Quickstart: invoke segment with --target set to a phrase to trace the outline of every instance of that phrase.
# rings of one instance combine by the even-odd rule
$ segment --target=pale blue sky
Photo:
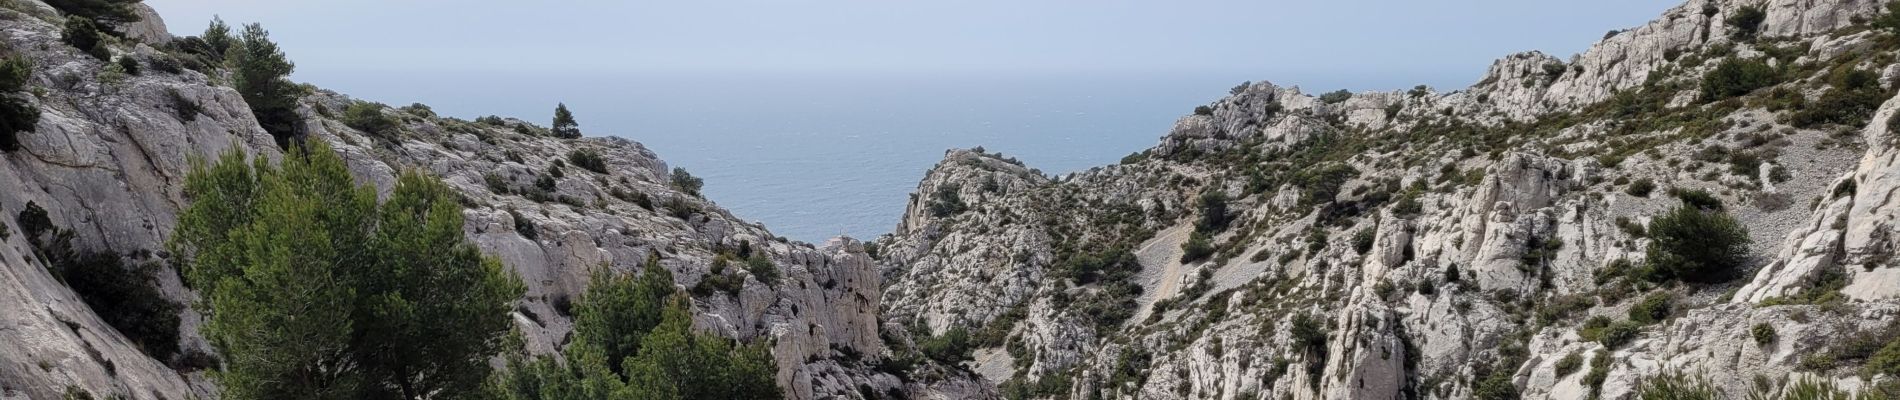
[[[678,0],[662,1],[546,0],[145,0],[159,10],[176,34],[199,34],[214,13],[233,23],[262,22],[300,68],[294,78],[361,98],[393,104],[427,103],[440,114],[468,118],[497,114],[546,123],[556,101],[574,110],[586,134],[622,136],[648,145],[670,163],[707,178],[706,194],[745,218],[763,220],[779,234],[814,242],[842,233],[866,239],[893,227],[917,179],[951,147],[985,146],[1057,174],[1105,164],[1150,146],[1193,106],[1223,97],[1234,83],[1253,79],[1303,87],[1309,94],[1337,89],[1392,90],[1426,84],[1453,91],[1477,82],[1493,59],[1533,48],[1564,57],[1584,49],[1610,30],[1641,25],[1671,5],[1668,0],[1319,0],[1283,1],[1191,0]]]
[[[966,0],[962,1],[818,0],[628,1],[350,0],[148,0],[178,34],[196,34],[214,13],[233,23],[262,21],[305,73],[418,72],[422,71],[579,73],[696,71],[759,72],[937,73],[1178,74],[1215,73],[1310,86],[1394,89],[1421,82],[1453,90],[1474,82],[1491,60],[1519,50],[1542,50],[1562,57],[1582,50],[1610,29],[1640,25],[1676,2],[1651,0],[1546,1],[1542,0],[1362,0],[1290,1],[1179,0]]]

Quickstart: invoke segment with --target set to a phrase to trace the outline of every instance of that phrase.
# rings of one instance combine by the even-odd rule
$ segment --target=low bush
[[[1674,296],[1670,293],[1665,291],[1658,291],[1647,296],[1628,310],[1628,315],[1631,321],[1640,324],[1652,324],[1668,319],[1673,309]]]
[[[1198,262],[1206,259],[1215,253],[1210,237],[1203,233],[1196,232],[1191,234],[1189,240],[1183,243],[1182,248],[1181,262],[1186,263]]]
[[[131,266],[125,264],[118,253],[80,253],[61,257],[56,262],[62,278],[101,319],[127,337],[149,355],[161,360],[177,353],[181,306],[167,299],[156,287],[155,272],[159,267],[155,264]]]
[[[596,151],[589,149],[577,149],[569,153],[567,157],[569,163],[573,165],[596,173],[605,174],[609,173],[604,158]]]
[[[745,269],[757,279],[769,286],[776,286],[781,279],[781,275],[777,267],[773,264],[771,260],[761,252],[757,252],[747,259]]]
[[[64,42],[100,61],[110,61],[111,55],[109,50],[97,24],[91,20],[80,18],[69,18],[63,28],[62,37]]]
[[[970,337],[967,330],[962,327],[955,327],[940,335],[926,337],[917,341],[918,348],[928,357],[946,365],[957,365],[972,359],[973,346],[971,346]]]
[[[396,129],[397,121],[383,112],[386,106],[377,103],[362,101],[358,101],[349,105],[344,113],[343,122],[351,128],[380,137],[389,138]]]
[[[1773,343],[1777,338],[1777,331],[1773,326],[1767,323],[1759,323],[1751,328],[1751,336],[1758,345],[1765,347]]]
[[[1797,127],[1812,128],[1829,124],[1835,124],[1858,128],[1866,125],[1877,109],[1890,96],[1890,92],[1881,87],[1878,75],[1869,71],[1849,68],[1837,70],[1830,74],[1829,81],[1832,88],[1823,94],[1818,101],[1795,111],[1789,118],[1789,123]]]
[[[1732,29],[1731,38],[1735,40],[1751,40],[1758,36],[1761,24],[1766,21],[1766,12],[1759,6],[1750,5],[1739,8],[1724,21]]]
[[[1318,99],[1323,103],[1328,104],[1335,104],[1344,102],[1351,99],[1353,97],[1353,93],[1344,89],[1323,94]]]
[[[538,240],[538,225],[526,217],[516,210],[511,208],[507,211],[510,215],[516,232],[521,236],[530,240]]]
[[[963,201],[960,196],[961,187],[954,184],[947,184],[939,186],[925,206],[932,217],[941,218],[950,217],[968,210],[968,206]]]
[[[1560,359],[1554,366],[1557,377],[1565,377],[1579,370],[1583,362],[1582,356],[1579,353],[1573,352]]]
[[[1746,229],[1732,217],[1719,209],[1711,210],[1687,204],[1649,222],[1647,231],[1651,240],[1645,252],[1649,279],[1653,281],[1666,281],[1677,280],[1698,283],[1716,283],[1725,282],[1739,275],[1748,255],[1750,239]]]
[[[1778,82],[1779,71],[1760,60],[1729,57],[1724,59],[1711,71],[1704,76],[1701,83],[1702,98],[1706,101],[1713,101],[1747,94],[1761,88],[1773,85]]]
[[[1618,348],[1632,340],[1640,333],[1641,325],[1630,321],[1620,321],[1612,322],[1608,317],[1596,316],[1587,320],[1579,330],[1578,335],[1585,340],[1598,342],[1608,348],[1613,349]]]

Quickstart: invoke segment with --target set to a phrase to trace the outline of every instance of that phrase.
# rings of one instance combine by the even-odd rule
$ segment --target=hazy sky
[[[175,34],[197,34],[214,13],[232,23],[262,22],[306,73],[531,71],[545,73],[708,71],[740,72],[821,71],[860,73],[1043,73],[1242,74],[1281,83],[1391,90],[1422,82],[1455,90],[1476,81],[1490,61],[1516,51],[1537,49],[1563,57],[1582,50],[1611,28],[1640,25],[1676,2],[1652,0],[1547,1],[1543,0],[1335,0],[1315,1],[1155,0],[760,0],[676,1],[304,0],[146,0],[164,16]]]

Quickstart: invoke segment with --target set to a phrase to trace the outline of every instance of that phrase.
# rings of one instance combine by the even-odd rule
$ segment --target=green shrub
[[[1510,373],[1499,372],[1490,374],[1478,382],[1472,390],[1472,399],[1481,400],[1518,400],[1521,395],[1519,391],[1515,386]]]
[[[605,174],[609,173],[604,158],[597,152],[591,149],[577,149],[569,153],[567,158],[568,162],[576,166],[596,173]]]
[[[1186,263],[1191,263],[1205,260],[1216,252],[1211,242],[1211,238],[1207,234],[1196,232],[1191,234],[1188,240],[1182,244],[1182,251],[1181,262]]]
[[[1650,377],[1644,380],[1638,390],[1638,398],[1645,400],[1716,400],[1724,398],[1706,379],[1698,377],[1689,377],[1679,373],[1670,372]]]
[[[700,193],[704,183],[703,179],[694,176],[684,169],[676,167],[672,172],[670,181],[673,188],[682,192],[696,197],[701,195]]]
[[[348,106],[344,114],[343,121],[348,127],[379,137],[390,138],[396,129],[398,124],[396,120],[384,113],[385,105],[364,101],[357,101]]]
[[[941,218],[953,216],[968,210],[968,206],[960,197],[961,186],[954,184],[945,184],[939,186],[926,205],[927,210],[932,217]]]
[[[1703,209],[1692,205],[1685,205],[1651,221],[1647,231],[1651,240],[1646,250],[1646,267],[1651,281],[1678,280],[1699,283],[1716,283],[1728,281],[1738,275],[1747,257],[1750,240],[1745,227],[1723,211]]]
[[[1209,116],[1213,115],[1213,108],[1204,105],[1195,107],[1193,111],[1194,115],[1205,116]]]
[[[1866,124],[1881,104],[1890,97],[1890,93],[1880,86],[1878,75],[1872,72],[1858,69],[1842,68],[1830,74],[1829,82],[1832,88],[1823,94],[1817,102],[1798,109],[1790,117],[1790,124],[1804,128],[1811,128],[1827,124],[1836,124],[1858,128]]]
[[[100,61],[110,61],[111,55],[96,23],[90,19],[76,18],[69,18],[66,23],[62,32],[64,42]]]
[[[122,71],[128,75],[136,76],[141,74],[141,70],[140,65],[136,59],[130,56],[121,56],[116,62]]]
[[[532,220],[527,218],[515,209],[511,208],[507,210],[511,217],[515,230],[519,235],[532,241],[538,239],[538,226]]]
[[[751,257],[747,258],[745,269],[757,279],[769,286],[776,286],[780,280],[781,275],[775,264],[762,252],[755,252]]]
[[[1725,208],[1723,202],[1707,191],[1698,189],[1679,189],[1672,189],[1671,194],[1676,197],[1687,206],[1702,210],[1713,211],[1720,211]]]
[[[1773,343],[1777,338],[1777,333],[1775,328],[1771,325],[1767,323],[1759,323],[1751,328],[1751,336],[1758,345],[1765,347]]]
[[[1760,60],[1729,57],[1723,59],[1715,68],[1704,76],[1701,83],[1702,98],[1706,101],[1713,101],[1747,94],[1755,90],[1775,84],[1779,79],[1777,70]]]
[[[1296,186],[1306,189],[1301,201],[1302,205],[1312,205],[1332,203],[1337,197],[1341,188],[1346,182],[1358,177],[1361,172],[1354,168],[1344,164],[1333,163],[1325,166],[1299,171],[1292,179]]]
[[[1598,342],[1607,348],[1614,349],[1622,346],[1635,338],[1640,333],[1641,325],[1628,321],[1619,321],[1613,322],[1608,318],[1599,316],[1589,318],[1578,332],[1580,337],[1585,340]]]
[[[1225,230],[1232,220],[1232,216],[1229,210],[1227,196],[1219,190],[1210,190],[1200,196],[1198,200],[1199,218],[1196,223],[1196,232],[1203,233],[1213,233]]]
[[[1323,94],[1318,98],[1322,103],[1329,104],[1335,104],[1345,102],[1353,97],[1353,93],[1344,89]]]
[[[941,363],[949,365],[956,365],[972,359],[973,347],[970,343],[968,331],[962,327],[956,327],[946,331],[941,335],[927,337],[917,341],[918,347],[926,356]]]
[[[1630,182],[1630,188],[1626,188],[1625,193],[1629,193],[1635,197],[1649,197],[1649,191],[1653,191],[1657,190],[1657,182],[1648,178],[1641,178],[1635,182]]]
[[[1573,352],[1560,359],[1554,366],[1556,374],[1559,378],[1567,376],[1579,370],[1583,362],[1582,356],[1578,352]]]
[[[1591,370],[1582,379],[1583,384],[1590,389],[1590,398],[1596,398],[1611,369],[1613,360],[1610,355],[1611,351],[1598,351],[1590,362]]]
[[[1667,319],[1672,313],[1674,297],[1671,293],[1664,291],[1658,291],[1647,296],[1628,310],[1628,315],[1631,321],[1644,325],[1657,323]]]
[[[180,316],[182,306],[166,298],[156,287],[155,272],[159,267],[155,264],[136,266],[125,265],[120,255],[113,253],[81,253],[72,255],[59,256],[55,262],[61,278],[103,320],[131,340],[147,354],[162,360],[176,353],[178,348]]]
[[[1352,237],[1353,248],[1355,252],[1363,255],[1370,251],[1374,244],[1376,237],[1376,229],[1372,228],[1367,228],[1356,231]]]
[[[1752,5],[1739,8],[1724,21],[1732,29],[1731,38],[1737,40],[1749,40],[1755,38],[1759,33],[1760,26],[1767,18],[1766,12],[1759,6]]]

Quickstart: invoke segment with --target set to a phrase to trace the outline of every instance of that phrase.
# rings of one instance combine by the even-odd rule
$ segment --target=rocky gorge
[[[463,197],[466,237],[521,278],[527,290],[509,315],[527,353],[559,354],[575,327],[568,303],[585,291],[596,269],[632,275],[654,258],[692,298],[693,327],[725,338],[769,344],[779,386],[788,398],[1292,399],[1632,399],[1671,377],[1706,383],[1727,398],[1784,391],[1808,381],[1868,394],[1895,385],[1900,352],[1900,270],[1894,266],[1895,133],[1900,131],[1900,14],[1883,2],[1864,0],[1690,0],[1643,26],[1611,32],[1589,50],[1566,59],[1528,52],[1497,60],[1481,81],[1466,89],[1314,94],[1267,82],[1248,82],[1180,120],[1155,146],[1111,165],[1056,177],[982,148],[952,150],[923,177],[893,232],[866,242],[842,237],[818,245],[787,240],[704,199],[684,174],[635,141],[616,137],[562,138],[520,118],[442,118],[422,104],[389,108],[311,86],[293,107],[301,138],[329,142],[356,178],[386,196],[404,170],[437,175]],[[192,162],[232,148],[266,161],[286,154],[219,68],[178,68],[186,55],[151,8],[106,46],[113,63],[62,42],[60,11],[39,0],[0,2],[0,44],[32,65],[22,97],[41,112],[0,166],[0,322],[0,398],[217,398],[215,350],[204,338],[194,290],[180,280],[167,244],[176,227]],[[77,247],[148,269],[155,302],[177,304],[177,343],[157,347],[120,332],[53,270],[38,238],[49,229]],[[358,108],[392,123],[373,127],[351,122]],[[761,262],[727,269],[736,252]]]

